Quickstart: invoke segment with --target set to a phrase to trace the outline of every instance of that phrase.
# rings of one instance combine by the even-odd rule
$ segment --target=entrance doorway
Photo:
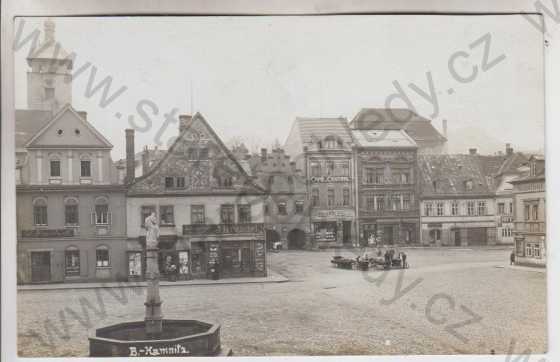
[[[50,281],[51,275],[51,270],[50,266],[51,260],[51,253],[48,251],[43,251],[39,252],[31,252],[31,281],[35,283],[44,282]]]
[[[393,234],[393,227],[391,226],[384,226],[383,229],[383,236],[384,244],[392,245],[394,243]]]
[[[274,230],[270,229],[266,229],[266,238],[267,248],[272,250],[274,243],[280,241],[280,236],[278,232]]]
[[[434,244],[436,244],[440,242],[441,240],[441,230],[439,229],[432,229],[429,234],[430,236],[430,242]]]
[[[299,229],[294,229],[289,232],[287,237],[288,239],[288,248],[291,249],[303,249],[305,246],[305,232]]]
[[[343,244],[348,244],[352,243],[351,234],[351,221],[343,221]]]
[[[454,232],[455,246],[461,246],[461,241],[460,230],[455,230]]]

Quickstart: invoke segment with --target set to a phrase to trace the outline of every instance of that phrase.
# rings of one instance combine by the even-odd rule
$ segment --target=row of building
[[[146,148],[136,152],[134,130],[125,130],[126,158],[115,162],[111,157],[112,144],[93,127],[86,113],[72,108],[72,61],[54,39],[54,23],[46,21],[45,39],[28,59],[28,107],[15,112],[16,146],[18,282],[27,283],[143,279],[145,264],[145,218],[154,211],[160,220],[159,260],[161,273],[182,279],[209,278],[211,269],[218,269],[222,277],[266,276],[267,247],[280,242],[285,248],[308,249],[365,245],[477,245],[514,244],[519,261],[543,263],[545,254],[544,159],[515,152],[508,146],[502,155],[479,156],[474,149],[465,155],[446,155],[446,124],[441,135],[429,121],[408,110],[362,109],[350,123],[344,118],[296,118],[283,148],[252,154],[242,145],[228,149],[201,113],[180,116],[176,140],[168,150]]]

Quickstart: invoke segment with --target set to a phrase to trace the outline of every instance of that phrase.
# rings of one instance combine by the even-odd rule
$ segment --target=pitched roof
[[[382,148],[386,147],[403,148],[417,148],[416,142],[402,130],[353,130],[351,131],[355,144],[359,147],[377,147]]]
[[[314,143],[327,137],[328,136],[337,136],[348,146],[352,145],[353,141],[351,133],[349,128],[347,119],[342,117],[336,118],[311,118],[297,117],[294,125],[298,128],[302,144],[309,144]]]
[[[431,197],[438,196],[468,196],[487,195],[494,192],[494,185],[491,177],[483,172],[483,166],[479,155],[426,155],[422,154],[418,156],[418,165],[420,176],[420,185],[421,193],[425,196]],[[467,181],[472,181],[472,190],[467,189],[466,185]]]
[[[15,110],[15,139],[16,149],[20,149],[24,147],[27,142],[51,119],[52,113],[51,111],[39,110]]]
[[[93,134],[102,145],[103,147],[108,148],[113,148],[112,144],[98,131],[77,111],[69,104],[67,104],[63,107],[46,122],[43,125],[29,140],[27,140],[24,146],[27,147],[32,147],[34,142],[62,117],[63,114],[67,112],[71,112],[74,117]]]
[[[419,143],[426,142],[436,142],[443,143],[448,140],[434,128],[430,120],[420,116],[411,110],[403,108],[395,108],[391,109],[385,108],[362,108],[349,124],[352,129],[367,129],[390,130],[397,130],[402,129],[406,131],[409,136]]]

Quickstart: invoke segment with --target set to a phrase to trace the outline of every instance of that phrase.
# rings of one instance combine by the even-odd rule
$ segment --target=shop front
[[[398,220],[377,220],[365,219],[360,224],[360,245],[364,246],[397,245],[415,244],[418,240],[418,223],[413,220],[406,220],[402,221]]]
[[[313,229],[312,228],[315,243],[318,248],[325,248],[337,246],[352,246],[355,234],[354,229],[354,212],[351,210],[343,209],[341,210],[314,210],[311,217]]]

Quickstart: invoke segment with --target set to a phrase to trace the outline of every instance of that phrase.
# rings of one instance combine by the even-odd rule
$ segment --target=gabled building
[[[352,135],[345,118],[302,118],[298,117],[294,122],[284,147],[286,153],[295,162],[296,168],[302,170],[306,182],[309,207],[309,216],[311,224],[311,245],[315,248],[350,246],[357,243],[357,237],[355,203],[355,171],[353,167],[353,142]]]
[[[30,69],[27,75],[27,109],[15,110],[16,170],[16,205],[18,283],[75,282],[126,278],[125,239],[125,190],[110,154],[112,146],[93,126],[88,120],[85,112],[76,111],[71,105],[72,76],[71,78],[72,61],[54,37],[55,25],[49,19],[45,23],[45,39],[27,59]]]
[[[515,244],[516,264],[546,267],[546,252],[547,248],[546,237],[546,194],[545,161],[543,157],[537,156],[530,156],[528,163],[529,170],[526,175],[520,177],[509,182],[514,186],[513,192],[514,196],[514,211],[515,223],[514,234]]]
[[[209,278],[212,270],[219,270],[221,277],[254,276],[266,276],[266,264],[264,222],[263,214],[265,191],[256,184],[234,157],[201,114],[197,113],[193,116],[180,116],[179,136],[162,158],[141,177],[134,178],[135,168],[134,138],[132,130],[127,130],[127,178],[130,182],[127,195],[128,273],[130,278],[142,278],[145,266],[145,231],[142,223],[154,211],[160,221],[159,257],[160,269],[163,275],[170,274],[168,267],[174,264],[179,278]]]
[[[362,108],[350,122],[350,128],[356,130],[404,130],[414,141],[417,145],[418,149],[418,154],[443,154],[447,153],[447,122],[443,120],[443,135],[432,125],[431,121],[418,115],[411,110],[404,108]]]
[[[352,134],[354,141],[355,151],[356,189],[356,210],[360,245],[392,245],[396,244],[405,245],[418,243],[420,239],[419,199],[417,183],[417,146],[414,140],[402,130],[353,130]]]
[[[284,151],[283,149],[273,149],[270,154],[266,149],[262,149],[261,154],[254,164],[255,176],[260,186],[266,190],[267,197],[265,203],[264,216],[266,231],[266,238],[269,249],[276,242],[281,242],[283,249],[300,249],[312,247],[312,242],[309,238],[310,230],[309,205],[307,197],[307,184],[302,172]]]

